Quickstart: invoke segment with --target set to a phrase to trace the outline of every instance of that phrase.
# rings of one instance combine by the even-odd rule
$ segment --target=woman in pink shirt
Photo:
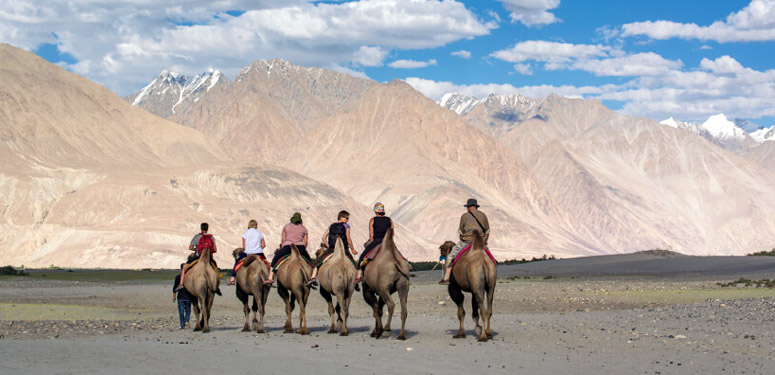
[[[300,213],[295,212],[291,218],[290,223],[285,225],[282,230],[281,249],[275,253],[271,263],[271,272],[264,284],[272,284],[277,264],[283,257],[291,253],[291,244],[295,244],[302,256],[310,259],[309,255],[306,249],[308,242],[308,234],[307,229],[303,226],[303,222]]]

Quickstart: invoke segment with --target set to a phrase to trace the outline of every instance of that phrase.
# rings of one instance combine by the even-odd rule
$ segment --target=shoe
[[[317,278],[311,278],[306,285],[306,286],[310,287],[319,285],[316,279]]]
[[[231,280],[227,283],[228,286],[235,285],[235,281]]]
[[[442,279],[444,280],[440,280],[439,283],[441,285],[449,285],[450,283],[450,282],[447,278],[447,280]]]
[[[358,285],[360,284],[355,284],[354,289],[356,291],[360,292],[361,290],[360,286]]]
[[[265,280],[263,284],[266,285],[270,285],[270,287],[273,283],[273,280]]]

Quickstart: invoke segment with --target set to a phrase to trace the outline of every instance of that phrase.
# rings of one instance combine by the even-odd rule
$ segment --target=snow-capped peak
[[[733,122],[727,119],[727,117],[722,113],[711,116],[702,124],[702,128],[708,131],[714,138],[722,140],[738,140],[742,141],[745,140],[747,134],[743,129],[739,127]]]
[[[762,128],[750,133],[750,136],[756,141],[760,143],[771,141],[775,141],[775,125],[768,128]]]

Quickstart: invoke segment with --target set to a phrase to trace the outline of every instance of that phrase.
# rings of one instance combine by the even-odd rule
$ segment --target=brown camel
[[[197,320],[197,324],[194,331],[210,332],[209,321],[212,306],[216,290],[218,290],[220,280],[218,272],[210,265],[210,248],[205,248],[202,252],[198,262],[186,271],[186,275],[184,285],[186,289],[195,299],[192,303]]]
[[[252,306],[253,316],[253,325],[257,333],[265,333],[264,324],[265,306],[271,286],[263,284],[270,272],[269,266],[254,255],[248,255],[244,263],[236,272],[236,296],[243,304],[243,309],[245,316],[245,323],[242,332],[246,332],[250,331],[249,317],[251,309],[248,302],[251,295],[253,296],[253,302]],[[243,248],[238,248],[232,252],[236,260],[244,250]]]
[[[356,268],[345,254],[344,246],[340,238],[336,240],[335,250],[328,260],[320,266],[317,277],[320,287],[320,293],[327,302],[329,314],[331,318],[331,325],[328,333],[335,333],[339,331],[341,336],[348,336],[347,320],[349,313],[349,306],[353,296]],[[332,295],[335,295],[337,299],[337,304],[335,309],[332,300]],[[334,319],[334,312],[336,312],[338,319]]]
[[[293,328],[291,318],[296,299],[299,301],[300,313],[300,319],[299,328],[295,333],[304,334],[308,334],[305,309],[310,292],[310,288],[306,285],[310,278],[312,267],[302,258],[296,245],[292,244],[290,257],[286,260],[277,268],[276,275],[278,295],[285,301],[286,307],[287,320],[285,324],[285,333],[293,333]]]
[[[465,338],[464,322],[465,312],[463,305],[465,299],[463,292],[472,293],[472,317],[476,325],[475,331],[479,336],[479,341],[485,341],[492,337],[490,323],[492,314],[493,298],[497,276],[496,265],[484,251],[484,241],[479,231],[475,231],[472,248],[459,257],[452,270],[448,291],[451,298],[457,305],[460,328],[454,338]],[[479,323],[480,310],[482,318],[482,327]]]
[[[391,227],[386,233],[381,245],[381,249],[374,259],[369,262],[363,274],[363,298],[372,307],[376,322],[375,327],[371,334],[372,337],[379,338],[385,331],[389,333],[395,305],[391,297],[392,293],[398,292],[401,308],[401,329],[397,339],[406,340],[405,329],[405,323],[407,316],[407,299],[409,288],[409,264],[398,252],[393,239],[394,232]],[[388,307],[387,322],[383,328],[382,321],[383,308],[386,303]]]
[[[455,242],[450,241],[446,241],[441,245],[439,247],[441,257],[447,258],[452,249],[455,245]],[[447,268],[452,259],[446,259],[442,266],[442,280],[446,272]],[[436,268],[435,264],[432,270]]]

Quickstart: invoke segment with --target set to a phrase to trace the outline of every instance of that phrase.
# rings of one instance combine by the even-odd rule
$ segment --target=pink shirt
[[[288,246],[294,244],[298,246],[305,245],[304,241],[304,237],[307,233],[307,229],[301,224],[288,223],[284,226],[283,231],[285,234],[285,240],[281,246]]]

